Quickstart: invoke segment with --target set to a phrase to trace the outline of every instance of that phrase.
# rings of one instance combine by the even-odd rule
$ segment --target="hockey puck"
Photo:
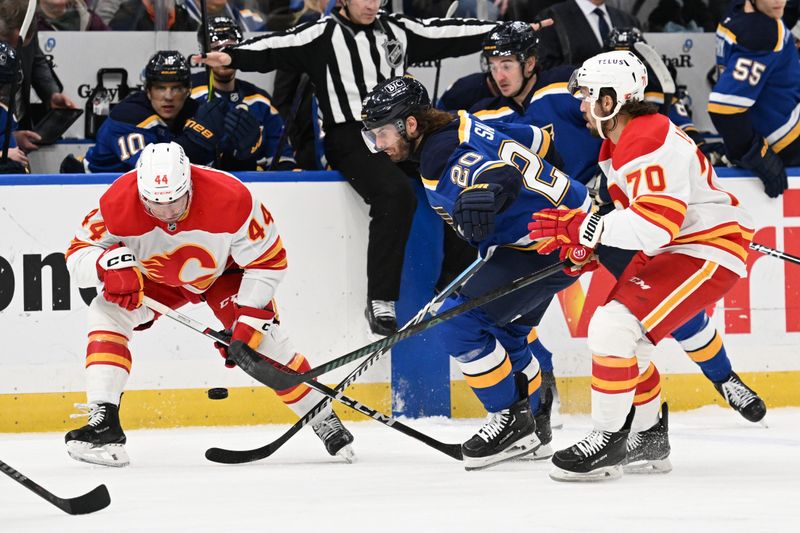
[[[214,400],[220,400],[224,399],[228,397],[228,388],[212,388],[207,391],[207,395],[209,399]]]

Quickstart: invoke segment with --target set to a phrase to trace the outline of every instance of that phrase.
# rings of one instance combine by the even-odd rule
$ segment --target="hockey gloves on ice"
[[[590,214],[580,209],[545,209],[533,214],[533,222],[528,224],[530,238],[541,243],[537,250],[540,254],[547,255],[560,248],[560,259],[570,259],[578,270],[565,269],[568,274],[577,275],[584,271],[594,270],[597,266],[592,253],[599,242],[600,235],[602,231],[602,217],[598,214]]]
[[[231,343],[238,340],[249,346],[252,350],[257,350],[260,344],[264,334],[268,332],[271,327],[277,323],[276,315],[270,302],[265,310],[252,307],[242,307],[236,306],[236,319],[233,328]]]
[[[184,127],[184,135],[197,145],[210,152],[214,152],[219,141],[224,131],[224,124],[227,106],[225,100],[221,98],[215,98],[201,105],[195,114],[193,118],[188,119]]]
[[[788,186],[788,178],[782,161],[778,155],[773,151],[769,147],[764,139],[760,137],[756,137],[756,141],[742,157],[739,163],[744,167],[755,172],[759,179],[763,182],[765,191],[768,196],[772,198],[778,198]]]
[[[234,150],[234,156],[238,159],[245,159],[251,157],[261,145],[261,128],[257,119],[247,111],[246,106],[242,106],[235,109],[226,115],[224,121],[225,132],[228,138],[227,144],[231,146]]]
[[[477,183],[463,190],[457,199],[453,211],[453,219],[458,232],[467,240],[473,242],[479,242],[485,239],[495,231],[495,218],[504,203],[501,186],[493,183]]]
[[[103,283],[103,296],[106,300],[130,311],[141,307],[144,294],[143,289],[143,278],[135,257],[131,250],[121,244],[116,244],[103,252],[97,260],[96,265],[98,277]]]

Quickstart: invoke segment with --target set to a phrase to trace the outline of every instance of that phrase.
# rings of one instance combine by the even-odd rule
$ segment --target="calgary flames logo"
[[[216,277],[217,264],[212,254],[206,249],[198,245],[187,244],[161,255],[156,255],[140,261],[142,265],[146,270],[145,274],[150,279],[156,282],[175,287],[190,285],[200,290],[204,290],[213,283]]]

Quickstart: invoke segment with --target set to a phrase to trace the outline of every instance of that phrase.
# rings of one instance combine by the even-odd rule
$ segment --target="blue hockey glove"
[[[224,99],[220,98],[214,98],[209,102],[203,103],[193,117],[187,120],[183,131],[188,138],[208,151],[214,151],[221,138],[224,131],[224,124],[227,105]]]
[[[260,125],[256,118],[245,109],[237,107],[234,111],[226,114],[224,121],[225,132],[228,138],[228,144],[235,149],[234,156],[238,159],[246,159],[252,156],[261,144],[261,132]]]
[[[478,183],[463,190],[456,201],[453,211],[453,218],[459,233],[467,240],[473,242],[479,242],[485,239],[495,231],[495,217],[502,203],[497,196],[503,191],[500,185],[489,183]]]
[[[782,161],[778,155],[773,151],[769,147],[764,139],[756,136],[756,140],[749,150],[743,155],[740,161],[741,166],[753,171],[764,184],[765,193],[772,198],[778,198],[788,186],[788,181],[787,174]]]

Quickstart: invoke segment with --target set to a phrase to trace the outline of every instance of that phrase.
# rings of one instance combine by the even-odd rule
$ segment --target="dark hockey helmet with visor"
[[[154,82],[178,82],[190,88],[190,76],[191,74],[189,64],[185,57],[179,51],[170,50],[166,51],[158,51],[151,57],[145,69],[145,81],[148,86]]]
[[[16,80],[19,81],[20,69],[19,71],[16,52],[12,46],[4,42],[0,42],[0,85],[10,84]]]
[[[406,137],[405,119],[416,112],[423,111],[431,107],[431,102],[426,89],[418,80],[410,76],[390,78],[376,85],[363,101],[361,117],[363,123],[362,136],[369,149],[374,153],[380,152],[391,144],[391,137]]]
[[[241,27],[232,18],[225,16],[217,16],[211,18],[207,23],[209,43],[209,50],[217,50],[227,45],[239,43],[243,41],[243,35]],[[204,36],[202,26],[198,30],[198,41],[202,48]]]
[[[606,47],[606,51],[619,50],[629,50],[635,53],[634,45],[638,42],[647,42],[644,37],[643,33],[637,27],[630,27],[626,28],[614,28],[610,31]]]
[[[482,62],[487,62],[489,57],[516,57],[522,64],[530,57],[535,56],[539,42],[539,38],[528,23],[517,21],[501,23],[486,36],[483,43],[482,55]]]

